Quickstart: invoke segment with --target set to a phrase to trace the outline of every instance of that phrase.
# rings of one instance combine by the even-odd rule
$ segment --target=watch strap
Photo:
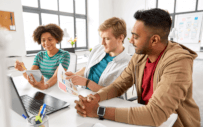
[[[99,115],[99,120],[104,120],[104,117]]]
[[[99,116],[99,120],[103,120],[104,119],[105,111],[106,110],[105,107],[101,106],[99,106],[97,110],[97,115]],[[104,110],[102,115],[100,114],[99,113],[99,109],[100,111],[102,107]]]

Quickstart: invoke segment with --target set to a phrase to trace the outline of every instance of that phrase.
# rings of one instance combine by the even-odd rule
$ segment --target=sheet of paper
[[[88,123],[84,123],[78,126],[79,127],[106,127],[106,126],[100,123],[94,123],[96,124]]]
[[[60,63],[58,70],[57,76],[58,84],[59,89],[63,91],[64,92],[72,94],[77,96],[79,95],[77,87],[73,84],[71,80],[66,80],[67,75],[66,77],[65,72],[65,71],[61,64]]]

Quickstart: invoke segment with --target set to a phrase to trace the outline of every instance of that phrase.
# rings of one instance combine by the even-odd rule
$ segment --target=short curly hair
[[[39,26],[34,30],[33,35],[33,40],[39,44],[41,44],[41,35],[44,33],[49,32],[58,42],[58,44],[62,41],[64,33],[63,31],[58,25],[54,24],[50,24],[46,25],[43,25]]]

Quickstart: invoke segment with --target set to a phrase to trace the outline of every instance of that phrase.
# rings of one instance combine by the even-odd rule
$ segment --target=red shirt
[[[158,57],[155,62],[151,63],[148,57],[144,71],[142,82],[142,100],[143,100],[145,104],[147,104],[153,93],[153,76],[157,65],[162,55],[165,50],[165,48]]]

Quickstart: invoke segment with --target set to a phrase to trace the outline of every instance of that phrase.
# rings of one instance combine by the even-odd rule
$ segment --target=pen
[[[21,66],[25,69],[23,70],[28,70],[24,67],[25,66],[21,64]],[[15,60],[19,62],[17,59]]]
[[[27,118],[23,113],[22,115],[26,120]]]
[[[38,116],[40,116],[40,112],[41,112],[42,107],[41,105],[39,112],[38,111]]]
[[[23,70],[28,70],[24,67],[25,66],[21,64],[21,66],[25,69]]]
[[[43,113],[45,108],[46,108],[46,104],[43,104],[42,111],[41,109],[40,117],[41,117]]]
[[[41,117],[42,121],[44,117],[46,112],[46,108],[45,108],[43,113]]]

